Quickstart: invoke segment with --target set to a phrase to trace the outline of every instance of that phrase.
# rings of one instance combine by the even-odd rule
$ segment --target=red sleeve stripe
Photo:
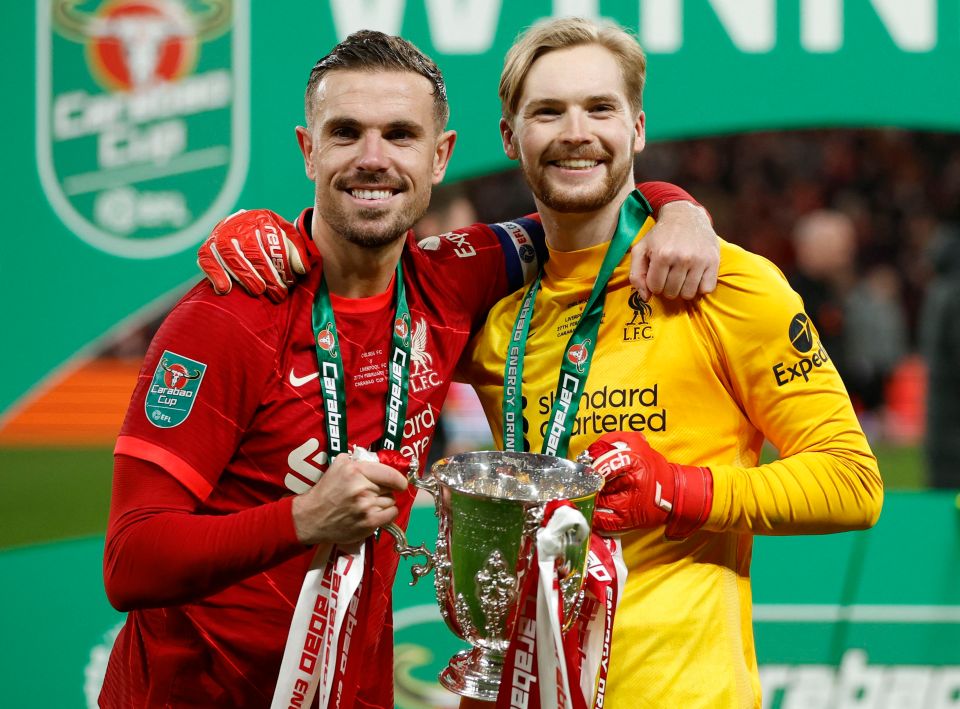
[[[169,473],[200,500],[205,500],[211,493],[214,486],[194,468],[181,458],[158,445],[130,435],[123,435],[118,437],[114,453],[131,456],[153,463]]]

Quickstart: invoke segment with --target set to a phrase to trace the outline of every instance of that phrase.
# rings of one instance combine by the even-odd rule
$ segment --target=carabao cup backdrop
[[[32,391],[115,329],[156,309],[196,275],[194,248],[217,220],[239,206],[267,206],[291,217],[312,200],[292,128],[302,121],[302,93],[310,68],[337,40],[364,26],[405,35],[434,57],[448,78],[453,127],[461,132],[449,180],[508,167],[498,143],[496,85],[504,51],[521,29],[539,18],[567,14],[610,17],[636,30],[649,55],[649,81],[645,99],[649,137],[656,140],[744,130],[861,124],[956,131],[960,126],[960,10],[957,0],[524,0],[39,0],[2,3],[5,57],[0,66],[4,91],[3,234],[0,284],[6,305],[0,363],[0,418],[11,413]],[[867,533],[758,540],[754,578],[757,641],[768,707],[896,709],[960,707],[960,518],[950,495],[889,494],[879,527]],[[100,575],[101,538],[4,552],[0,557],[0,580],[5,604],[0,661],[4,706],[92,706],[120,616],[106,605]],[[451,702],[432,680],[459,643],[442,628],[429,584],[408,591],[397,581],[397,705],[417,708]],[[411,524],[411,540],[432,539],[437,530],[428,510],[417,509]]]
[[[285,0],[39,0],[4,3],[3,85],[8,102],[4,111],[4,256],[0,263],[0,287],[8,305],[0,364],[0,415],[8,414],[26,394],[121,323],[138,316],[195,277],[194,247],[217,220],[239,206],[267,206],[291,216],[312,200],[292,130],[302,119],[302,92],[311,66],[338,40],[363,27],[405,35],[437,60],[448,80],[453,126],[460,134],[449,180],[508,167],[498,141],[496,86],[504,52],[520,30],[540,18],[568,14],[610,17],[635,30],[650,56],[646,106],[651,140],[751,129],[848,124],[953,129],[960,125],[960,92],[952,90],[960,59],[960,11],[955,0],[524,0]]]

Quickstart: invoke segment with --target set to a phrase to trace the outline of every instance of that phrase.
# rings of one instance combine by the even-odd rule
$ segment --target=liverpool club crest
[[[233,204],[244,185],[248,161],[248,97],[249,77],[247,0],[37,0],[37,162],[43,187],[51,206],[72,233],[102,251],[130,258],[157,258],[192,247]]]

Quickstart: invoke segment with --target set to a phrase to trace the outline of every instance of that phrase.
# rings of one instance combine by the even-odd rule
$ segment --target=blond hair
[[[516,112],[525,80],[534,62],[543,55],[555,50],[590,44],[595,44],[605,48],[613,54],[621,70],[629,102],[635,114],[639,114],[642,108],[642,94],[645,81],[646,57],[636,38],[626,30],[612,22],[569,17],[538,22],[520,35],[507,53],[499,85],[499,93],[504,118],[511,120]]]

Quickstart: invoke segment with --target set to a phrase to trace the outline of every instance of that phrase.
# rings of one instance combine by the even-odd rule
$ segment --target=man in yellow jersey
[[[717,291],[692,302],[640,298],[629,286],[627,250],[653,226],[643,197],[634,191],[633,156],[644,148],[645,113],[640,109],[646,59],[633,37],[615,26],[568,18],[535,25],[516,42],[507,56],[500,84],[503,146],[508,156],[520,163],[541,213],[550,255],[535,285],[497,303],[461,367],[463,377],[476,386],[497,440],[505,448],[572,456],[590,446],[610,481],[598,502],[597,527],[621,536],[628,575],[616,617],[604,706],[622,708],[708,709],[762,706],[751,622],[750,564],[753,535],[824,533],[867,528],[876,522],[882,502],[882,480],[842,383],[799,299],[774,264],[723,241]],[[770,440],[783,457],[772,464],[757,465],[763,438]]]

